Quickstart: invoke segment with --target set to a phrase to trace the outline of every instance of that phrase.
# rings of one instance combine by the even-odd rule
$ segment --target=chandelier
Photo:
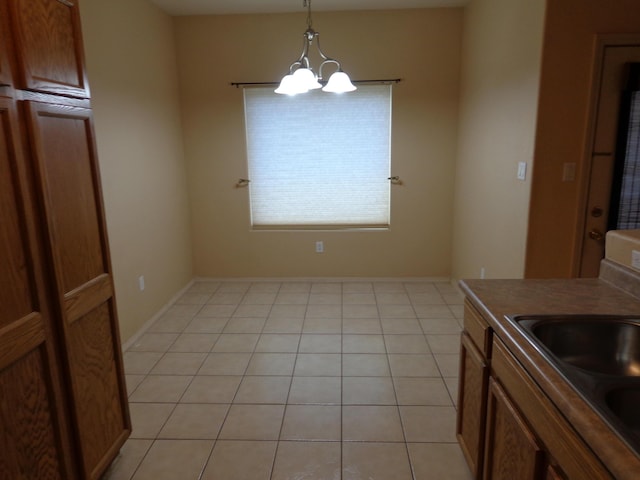
[[[342,93],[356,90],[348,75],[342,71],[340,62],[325,55],[320,47],[319,33],[312,28],[311,7],[311,0],[303,0],[303,6],[307,7],[307,29],[303,35],[303,49],[299,59],[292,63],[289,68],[289,72],[281,81],[275,93],[281,94],[294,95],[321,88],[326,92]],[[319,55],[323,61],[319,64],[317,75],[313,70],[308,55],[314,41]],[[332,63],[338,68],[330,77],[324,86],[320,83],[323,78],[323,66]]]

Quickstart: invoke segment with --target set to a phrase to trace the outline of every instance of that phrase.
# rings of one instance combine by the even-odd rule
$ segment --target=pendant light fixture
[[[321,88],[326,92],[342,93],[356,90],[348,75],[342,71],[340,62],[325,55],[320,48],[319,33],[312,29],[311,8],[311,0],[303,0],[303,6],[308,8],[307,21],[307,29],[303,35],[303,49],[299,59],[292,63],[289,68],[289,72],[281,81],[275,93],[281,94],[294,95]],[[310,49],[314,42],[322,61],[316,74],[312,68],[308,55]],[[330,63],[336,64],[337,69],[330,77],[324,86],[320,83],[322,79],[323,67]]]

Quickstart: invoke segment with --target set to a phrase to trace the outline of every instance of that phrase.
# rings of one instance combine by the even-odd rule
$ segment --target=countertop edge
[[[586,313],[619,314],[640,314],[640,300],[606,281],[595,279],[572,279],[568,280],[460,280],[460,289],[487,320],[494,331],[567,420],[578,434],[612,474],[616,478],[623,480],[635,478],[640,468],[640,456],[635,453],[582,398],[565,379],[526,338],[520,331],[502,317],[506,315],[552,313],[557,314]]]

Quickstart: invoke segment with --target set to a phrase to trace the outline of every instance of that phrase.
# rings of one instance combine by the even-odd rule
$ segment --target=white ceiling
[[[237,14],[302,12],[306,10],[303,6],[303,0],[150,0],[171,15]],[[468,4],[471,0],[315,0],[312,4],[312,11],[365,10],[375,10],[444,7],[458,7]]]

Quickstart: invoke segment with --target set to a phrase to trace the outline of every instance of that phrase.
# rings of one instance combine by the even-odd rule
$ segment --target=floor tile
[[[412,377],[436,377],[440,375],[437,365],[433,356],[429,354],[389,354],[389,361],[393,376]]]
[[[267,318],[238,318],[234,317],[227,323],[222,333],[234,333],[238,334],[251,333],[258,334],[262,332],[266,319]]]
[[[172,375],[149,375],[141,383],[129,398],[130,402],[169,403],[177,403],[180,399],[193,378],[192,376]]]
[[[296,354],[292,353],[255,353],[252,357],[246,371],[246,375],[275,375],[280,376],[285,375],[292,375],[296,359]]]
[[[392,334],[422,334],[422,330],[419,321],[413,318],[382,318],[381,321],[382,328],[385,335]]]
[[[166,403],[129,403],[130,414],[132,423],[132,429],[131,438],[144,439],[155,439],[174,409],[176,404]]]
[[[376,305],[376,296],[372,293],[357,293],[347,293],[343,294],[342,300],[344,305]]]
[[[163,356],[163,353],[155,352],[134,352],[128,351],[123,354],[124,366],[125,374],[148,374]]]
[[[292,382],[288,399],[288,404],[341,404],[341,378],[336,376],[334,377],[312,377],[294,376]]]
[[[239,305],[233,314],[233,317],[252,318],[262,318],[266,319],[268,317],[271,310],[271,305],[257,304],[250,304],[248,305]]]
[[[175,333],[146,333],[139,338],[127,351],[150,352],[159,352],[163,353],[167,351],[179,335]]]
[[[433,479],[470,480],[470,474],[455,438],[460,336],[464,309],[459,291],[449,283],[422,281],[273,281],[196,281],[124,354],[133,432],[104,480],[175,480],[263,480],[338,479],[429,480]]]
[[[210,353],[203,363],[197,375],[243,375],[251,357],[251,353]]]
[[[299,349],[299,353],[341,353],[342,346],[341,345],[341,335],[333,334],[334,335],[322,334],[302,334]]]
[[[177,479],[186,480],[197,480],[200,475],[211,452],[214,442],[210,440],[156,440],[151,447],[135,474],[132,480],[173,480]]]
[[[342,330],[342,322],[340,318],[307,318],[304,323],[303,332],[305,334],[340,334]]]
[[[407,442],[449,442],[454,443],[457,441],[455,431],[456,413],[454,407],[428,406],[399,406],[405,434]]]
[[[440,480],[445,478],[448,480],[472,480],[472,475],[464,460],[464,458],[459,446],[453,443],[409,443],[408,448],[411,462],[415,475],[415,480]]]
[[[230,441],[220,440],[216,443],[201,480],[269,480],[277,445],[276,441]]]
[[[204,305],[208,301],[211,296],[211,293],[197,292],[186,292],[180,297],[175,301],[176,305],[182,304],[199,305]]]
[[[460,347],[460,335],[456,334],[438,335],[430,334],[425,336],[433,354],[452,354],[459,355]]]
[[[452,318],[436,319],[438,318],[421,318],[419,321],[421,325],[422,329],[425,334],[459,334],[462,329],[456,320]]]
[[[262,334],[260,337],[255,349],[256,352],[287,353],[294,353],[298,351],[298,347],[300,340],[300,335],[296,334]]]
[[[251,440],[277,440],[280,432],[285,405],[237,405],[233,404],[230,409],[219,436],[220,439]]]
[[[398,443],[363,443],[349,442],[343,444],[343,453],[342,480],[412,480],[412,475],[406,448],[404,444]]]
[[[218,334],[198,333],[183,333],[178,336],[169,349],[170,352],[209,352],[213,347],[219,336]]]
[[[310,442],[280,441],[278,448],[271,480],[341,480],[341,442]]]
[[[262,333],[271,333],[300,334],[302,331],[304,322],[304,318],[269,317],[265,323]]]
[[[118,455],[104,476],[102,480],[130,480],[136,470],[152,444],[153,440],[129,439],[121,449]]]
[[[375,353],[382,354],[386,353],[384,338],[382,335],[342,335],[342,343],[343,353]]]
[[[343,354],[343,365],[342,374],[345,376],[387,376],[391,375],[387,358],[387,355],[381,354]]]
[[[385,335],[384,339],[386,347],[388,353],[411,354],[425,354],[430,353],[430,349],[425,338],[422,334],[398,334],[396,335]]]
[[[152,369],[150,374],[155,375],[192,375],[196,373],[204,361],[207,355],[206,353],[170,353],[165,354]]]
[[[294,374],[296,376],[341,376],[341,354],[298,354],[295,367]]]
[[[459,354],[434,354],[435,359],[441,374],[444,377],[454,377],[459,375]]]
[[[396,396],[399,405],[428,405],[451,406],[452,402],[449,392],[442,378],[408,377],[394,377],[393,380],[395,386]]]
[[[359,318],[350,318],[352,319],[344,318],[342,329],[343,334],[382,334],[382,327],[379,319]]]
[[[245,376],[241,383],[234,400],[235,404],[285,404],[289,393],[289,389],[291,382],[291,376]]]
[[[344,405],[396,405],[396,398],[393,383],[390,377],[344,377],[342,389],[342,401]]]
[[[288,405],[286,409],[280,437],[281,440],[335,441],[341,440],[341,406],[315,405]]]
[[[257,343],[259,336],[258,334],[245,334],[223,333],[219,337],[211,351],[215,353],[228,352],[238,353],[241,352],[253,352]]]
[[[218,404],[178,404],[164,425],[157,438],[174,439],[216,439],[229,407],[228,405]]]
[[[179,333],[183,331],[193,318],[192,316],[171,316],[163,315],[150,326],[148,332],[171,333]]]
[[[228,322],[228,318],[199,317],[197,316],[191,320],[184,330],[185,333],[211,333],[209,334],[221,333]]]
[[[397,406],[343,406],[343,441],[399,442],[404,442],[403,432]]]
[[[233,400],[243,377],[241,376],[215,376],[199,375],[194,377],[181,399],[180,403],[215,403],[230,404]]]

